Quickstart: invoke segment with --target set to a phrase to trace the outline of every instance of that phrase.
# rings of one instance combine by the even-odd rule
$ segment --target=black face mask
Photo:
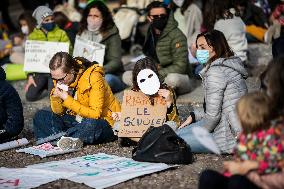
[[[161,31],[163,31],[163,30],[165,27],[167,23],[168,19],[167,17],[159,17],[161,18],[157,18],[153,19],[152,24],[153,27]]]

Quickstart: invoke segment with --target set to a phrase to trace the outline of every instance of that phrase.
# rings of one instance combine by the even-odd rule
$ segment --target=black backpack
[[[192,163],[193,159],[190,147],[186,143],[186,142],[175,133],[170,126],[165,124],[159,127],[150,127],[144,134],[138,143],[137,147],[132,151],[132,159],[138,161],[155,162],[173,164],[187,164]]]

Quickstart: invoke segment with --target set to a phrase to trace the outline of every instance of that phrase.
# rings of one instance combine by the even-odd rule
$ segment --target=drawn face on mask
[[[144,94],[149,95],[153,95],[157,93],[160,88],[160,82],[158,77],[157,74],[150,69],[144,69],[140,71],[137,76],[137,82],[140,89]]]

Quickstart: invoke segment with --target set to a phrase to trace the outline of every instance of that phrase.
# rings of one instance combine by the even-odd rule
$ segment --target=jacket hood
[[[161,37],[162,37],[167,34],[171,31],[177,28],[178,26],[178,22],[174,19],[174,15],[172,11],[169,13],[169,15],[168,20],[166,26],[163,31],[161,35]]]
[[[212,66],[222,66],[231,68],[236,71],[240,73],[244,78],[246,78],[248,77],[248,73],[246,69],[245,69],[242,61],[239,57],[233,56],[234,57],[224,58],[220,58],[214,61],[209,65]]]
[[[3,68],[0,66],[0,80],[5,80],[6,78],[6,74]]]
[[[68,86],[73,88],[73,87],[77,86],[78,83],[81,78],[84,80],[86,80],[87,83],[90,83],[91,75],[91,73],[96,72],[101,73],[99,74],[104,75],[103,67],[102,67],[97,64],[96,64],[83,71],[84,70],[80,70],[79,74],[73,83],[72,83]]]

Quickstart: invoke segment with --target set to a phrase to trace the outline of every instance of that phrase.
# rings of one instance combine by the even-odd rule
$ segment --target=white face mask
[[[149,69],[144,69],[140,71],[137,76],[137,82],[140,89],[144,94],[149,95],[153,95],[157,93],[160,88],[160,82],[158,76],[157,77],[156,73]]]
[[[181,7],[183,5],[184,1],[185,0],[173,0],[174,3],[179,7]]]
[[[99,20],[93,21],[93,20],[88,18],[87,20],[88,26],[87,26],[89,31],[98,31],[100,28],[102,24],[102,19],[97,19]]]
[[[27,25],[23,26],[21,28],[22,33],[26,35],[30,34],[29,33],[29,29]]]

